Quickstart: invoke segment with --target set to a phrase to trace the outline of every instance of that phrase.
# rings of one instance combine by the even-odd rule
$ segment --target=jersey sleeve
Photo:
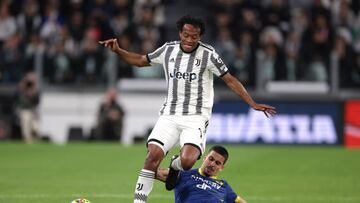
[[[147,58],[150,64],[162,64],[164,60],[165,56],[165,52],[167,45],[166,43],[154,51],[148,54],[147,53]]]
[[[241,197],[236,194],[233,190],[230,185],[226,183],[227,184],[227,188],[226,201],[228,203],[239,203],[241,201]]]
[[[217,51],[212,51],[210,57],[210,62],[209,67],[210,71],[214,73],[217,76],[221,77],[227,73],[228,72],[228,68],[227,67],[221,58],[216,52]]]

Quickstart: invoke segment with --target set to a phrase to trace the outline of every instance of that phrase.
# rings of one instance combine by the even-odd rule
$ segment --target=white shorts
[[[179,144],[181,148],[186,144],[190,144],[198,148],[201,154],[203,154],[205,150],[206,144],[206,129],[208,125],[208,120],[206,117],[199,115],[189,115],[185,116],[171,115],[164,115],[159,118],[152,131],[148,138],[147,143],[155,144],[159,146],[163,150],[165,155],[175,144]]]

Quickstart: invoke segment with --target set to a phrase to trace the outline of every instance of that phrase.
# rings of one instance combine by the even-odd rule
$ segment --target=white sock
[[[143,169],[140,172],[137,183],[135,188],[134,199],[134,203],[146,203],[147,199],[147,198],[153,187],[154,180],[155,176],[155,172],[149,170]]]
[[[183,168],[181,164],[181,160],[179,155],[173,162],[172,161],[171,167],[176,170],[181,170],[182,172]]]

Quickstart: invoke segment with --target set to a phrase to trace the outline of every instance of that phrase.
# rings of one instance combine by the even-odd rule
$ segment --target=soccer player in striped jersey
[[[206,138],[206,128],[211,115],[214,94],[213,85],[213,76],[221,77],[231,90],[240,97],[255,110],[263,111],[266,116],[275,114],[276,112],[274,107],[268,105],[256,103],[248,93],[242,84],[234,77],[229,73],[228,69],[214,49],[210,46],[199,41],[205,30],[205,26],[201,19],[196,18],[189,16],[184,16],[178,20],[177,25],[179,32],[180,41],[168,42],[153,52],[145,55],[130,52],[119,47],[117,39],[108,39],[99,43],[110,49],[126,62],[135,66],[142,67],[148,66],[152,64],[160,64],[163,66],[167,83],[167,95],[160,111],[160,116],[149,137],[147,143],[148,154],[145,160],[143,168],[140,172],[135,190],[134,203],[144,203],[152,189],[156,171],[165,155],[174,145],[179,144],[181,148],[180,155],[177,159],[173,160],[168,180],[165,187],[170,191],[173,187],[179,170],[190,170],[196,161],[205,150]]]
[[[220,146],[213,146],[208,153],[204,159],[202,164],[200,168],[186,171],[181,171],[175,185],[175,203],[191,203],[195,202],[200,203],[205,203],[209,202],[214,203],[246,203],[246,201],[235,193],[229,184],[224,180],[218,179],[217,176],[218,172],[222,171],[226,162],[228,159],[229,155],[227,151],[224,147]],[[157,175],[157,179],[165,182],[169,173],[169,169],[158,169]]]

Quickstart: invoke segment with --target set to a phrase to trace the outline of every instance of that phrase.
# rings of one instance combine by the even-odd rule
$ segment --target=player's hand
[[[112,38],[114,39],[103,40],[105,41],[99,41],[100,44],[104,45],[104,47],[109,48],[113,51],[115,52],[117,50],[121,48],[119,46],[116,38]]]
[[[274,116],[276,113],[276,109],[275,107],[264,104],[256,104],[253,108],[258,111],[263,111],[264,113],[267,117],[272,116]]]

